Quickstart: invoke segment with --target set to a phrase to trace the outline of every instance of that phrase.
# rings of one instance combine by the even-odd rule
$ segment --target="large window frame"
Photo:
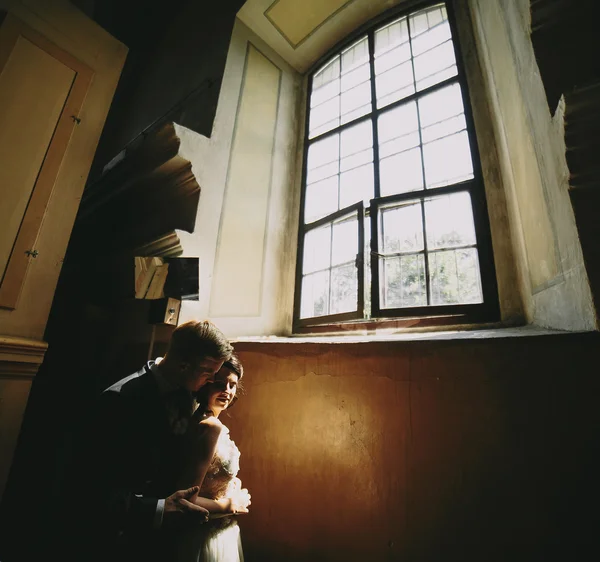
[[[395,326],[414,325],[414,318],[425,318],[428,325],[455,323],[493,322],[499,320],[499,303],[488,213],[479,154],[467,82],[452,0],[421,0],[408,3],[389,11],[358,29],[318,61],[308,73],[302,171],[302,184],[294,306],[294,331],[305,331],[315,327],[339,324],[362,325],[368,324],[385,325],[387,321]],[[473,168],[473,178],[441,187],[428,188],[424,182],[422,190],[381,196],[378,121],[380,115],[453,85],[459,83]],[[375,32],[405,15],[410,35],[410,14],[441,4],[445,5],[451,33],[457,71],[456,75],[419,90],[415,87],[415,92],[381,107],[377,107],[375,60]],[[425,202],[437,197],[462,192],[468,193],[471,201],[481,284],[482,302],[474,304],[431,304],[429,255],[440,248],[428,253],[425,214]],[[374,195],[367,207],[361,202],[306,224],[305,217],[309,146],[318,141],[370,120],[372,127]],[[358,292],[356,311],[301,318],[304,242],[306,233],[352,212],[358,212],[358,251],[356,259]],[[427,305],[383,308],[380,301],[380,258],[384,259],[381,250],[379,231],[382,209],[391,204],[410,204],[420,204],[423,215],[423,251],[424,258]],[[371,97],[371,108],[369,112],[311,138],[309,128],[314,73],[366,35],[368,39]],[[365,274],[371,275],[370,318],[364,318]],[[363,222],[370,220],[370,255],[365,255]],[[419,120],[419,142],[421,161],[424,167],[422,128]],[[414,76],[414,61],[411,38],[411,61]]]

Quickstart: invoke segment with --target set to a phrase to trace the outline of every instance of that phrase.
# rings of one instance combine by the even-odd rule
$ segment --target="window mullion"
[[[365,318],[365,262],[365,244],[364,221],[365,215],[364,204],[359,207],[357,216],[358,240],[357,239],[358,246],[357,248],[358,252],[356,262],[355,262],[357,270],[357,313],[360,318]]]
[[[379,162],[379,152],[378,129],[376,115],[377,117],[376,96],[375,69],[375,59],[374,33],[372,30],[368,35],[370,74],[371,98],[371,111],[372,133],[373,143],[374,197],[380,197],[380,185]]]
[[[333,220],[330,226],[330,248],[329,271],[329,283],[328,298],[327,315],[331,315],[331,306],[332,284],[332,272],[333,268],[332,264],[333,256],[333,232],[334,224]]]
[[[371,99],[371,117],[372,127],[373,149],[374,198],[378,198],[381,196],[380,183],[379,150],[376,95],[377,96],[375,76],[375,58],[374,31],[372,29],[368,35],[370,73]],[[378,316],[380,305],[379,279],[378,234],[376,219],[376,213],[370,213],[371,229],[371,237],[369,247],[371,253],[369,263],[370,263],[371,283],[370,291],[371,293],[371,316]]]
[[[370,245],[371,253],[370,259],[371,273],[371,317],[379,317],[381,314],[380,291],[379,286],[379,237],[378,218],[379,212],[377,199],[372,199],[370,207],[371,235],[371,241]]]
[[[426,289],[427,305],[431,305],[430,276],[429,259],[425,216],[424,203],[424,199],[421,199],[421,208],[423,235],[424,251],[425,255],[424,257],[425,277]],[[419,98],[415,98],[417,113],[417,120],[422,171],[423,188],[426,189],[426,176],[424,158],[424,148],[423,144],[421,120],[420,113]],[[412,72],[415,88],[415,93],[417,90],[417,83],[414,64],[414,58],[412,44],[412,37],[411,30],[410,15],[406,17],[408,33]]]

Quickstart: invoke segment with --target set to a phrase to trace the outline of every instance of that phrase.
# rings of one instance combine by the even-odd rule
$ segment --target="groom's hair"
[[[207,320],[203,321],[189,321],[177,327],[173,333],[168,347],[167,354],[174,358],[184,361],[190,362],[207,357],[219,360],[227,360],[232,356],[233,348],[225,336],[212,322]]]

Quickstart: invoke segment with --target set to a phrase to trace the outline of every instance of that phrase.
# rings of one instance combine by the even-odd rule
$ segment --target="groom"
[[[223,333],[209,321],[198,322],[192,321],[181,325],[173,332],[165,357],[160,362],[150,361],[139,371],[117,382],[102,393],[90,443],[91,454],[88,468],[93,477],[90,482],[92,494],[99,504],[87,527],[91,532],[83,559],[123,560],[165,561],[170,559],[173,533],[184,525],[208,519],[208,511],[192,502],[198,491],[198,487],[177,491],[176,484],[182,460],[182,440],[193,413],[195,393],[214,378],[224,361],[230,358],[233,350]]]

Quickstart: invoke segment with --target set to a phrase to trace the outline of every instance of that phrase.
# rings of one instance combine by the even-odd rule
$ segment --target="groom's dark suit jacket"
[[[155,523],[157,500],[168,496],[177,490],[176,476],[179,472],[181,444],[169,425],[164,395],[160,389],[155,375],[147,364],[143,369],[116,383],[103,392],[99,400],[89,443],[89,463],[85,472],[94,475],[91,485],[91,503],[95,516],[90,519],[89,542],[96,545],[96,554],[106,549],[100,557],[112,560],[168,561],[169,530],[164,527],[157,531]]]

